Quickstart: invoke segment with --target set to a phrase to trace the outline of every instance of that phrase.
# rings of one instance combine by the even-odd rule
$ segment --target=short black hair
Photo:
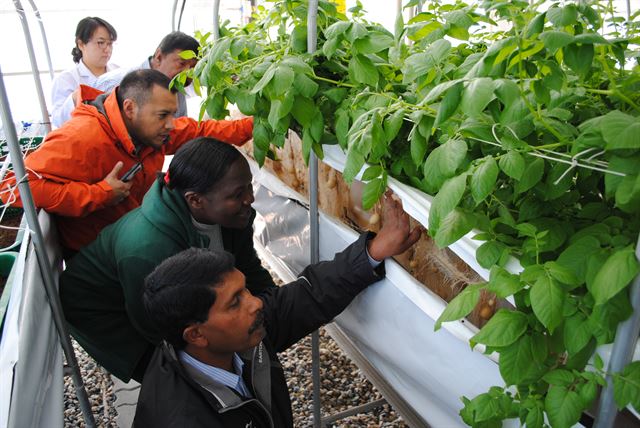
[[[219,181],[223,178],[233,163],[242,156],[236,148],[230,145],[209,137],[199,137],[188,142],[178,149],[171,162],[168,169],[170,178],[168,184],[169,189],[175,189],[182,194],[188,191],[192,191],[201,194],[207,193]]]
[[[184,330],[192,324],[204,322],[208,319],[208,313],[216,298],[215,287],[221,284],[225,275],[233,271],[235,262],[234,255],[225,251],[196,248],[189,248],[163,261],[146,277],[142,295],[142,301],[148,317],[155,326],[160,337],[170,343],[177,349],[183,349],[186,345],[183,335]]]
[[[198,54],[199,42],[194,38],[180,31],[174,31],[165,36],[160,43],[158,48],[163,55],[169,54],[176,50],[184,51],[188,50],[192,51],[196,54]]]
[[[82,52],[78,47],[78,42],[80,41],[86,44],[90,41],[96,29],[100,27],[104,27],[110,35],[111,41],[115,41],[117,38],[117,33],[114,27],[104,19],[97,17],[86,17],[79,21],[75,34],[75,46],[71,51],[74,63],[78,63],[82,57]]]
[[[122,109],[124,99],[133,99],[139,105],[144,105],[148,100],[151,95],[153,86],[157,85],[167,89],[175,93],[175,88],[169,88],[171,79],[159,71],[151,69],[139,69],[127,73],[122,80],[117,90],[116,95],[119,107]]]

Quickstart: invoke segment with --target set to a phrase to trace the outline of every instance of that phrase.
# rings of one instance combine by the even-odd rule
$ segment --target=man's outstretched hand
[[[400,254],[404,252],[417,242],[421,235],[423,228],[419,226],[410,231],[409,216],[404,212],[401,202],[393,199],[390,191],[387,191],[383,197],[384,201],[384,222],[383,226],[376,236],[368,242],[368,251],[370,256],[374,259],[380,261],[388,257]]]

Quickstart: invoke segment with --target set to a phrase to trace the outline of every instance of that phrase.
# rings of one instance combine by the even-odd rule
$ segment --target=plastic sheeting
[[[453,331],[444,328],[434,333],[434,317],[430,314],[440,314],[444,307],[444,301],[410,276],[405,270],[392,260],[386,260],[387,277],[360,294],[335,322],[374,368],[379,376],[427,423],[435,427],[464,427],[458,412],[462,408],[461,395],[471,397],[486,391],[491,385],[503,385],[496,363],[484,355],[471,350],[466,340],[476,329],[462,322],[448,323]],[[276,177],[252,164],[256,185],[256,200],[254,207],[261,217],[256,222],[256,240],[280,263],[276,269],[288,270],[290,275],[296,275],[308,260],[308,212],[304,203],[293,202],[290,198],[305,201]],[[327,260],[357,238],[356,232],[321,214],[320,219],[320,259]]]
[[[17,262],[12,291],[0,345],[0,427],[20,428],[27,427],[57,428],[63,426],[63,362],[62,351],[47,298],[34,247],[31,240],[25,239],[21,249],[21,254]],[[49,215],[41,210],[39,218],[51,262],[61,260],[61,254],[55,242],[55,231]]]

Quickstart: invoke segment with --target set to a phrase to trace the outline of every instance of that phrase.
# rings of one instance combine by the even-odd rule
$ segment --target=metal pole
[[[61,308],[59,297],[45,248],[41,229],[37,217],[36,210],[30,189],[16,131],[11,114],[1,69],[0,70],[0,111],[15,175],[18,181],[18,187],[29,228],[33,233],[33,238],[38,262],[42,275],[54,321],[66,357],[67,363],[70,366],[77,396],[87,427],[95,427],[95,422],[73,348],[66,327]]]
[[[178,0],[174,0],[173,6],[172,9],[172,19],[171,23],[172,31],[176,31],[176,25],[175,18],[177,7]]]
[[[630,288],[630,298],[633,312],[630,318],[619,324],[617,330],[610,360],[606,376],[607,384],[601,393],[598,414],[593,428],[611,428],[614,424],[617,413],[617,407],[614,400],[614,396],[613,379],[612,374],[622,371],[627,364],[631,361],[640,330],[640,274],[634,280]],[[640,236],[636,245],[636,257],[640,262]]]
[[[309,160],[309,196],[310,208],[309,212],[310,218],[310,262],[313,264],[319,262],[319,234],[318,211],[318,161],[312,148]],[[321,404],[319,334],[318,331],[312,332],[312,369],[313,391],[313,424],[314,428],[320,428],[322,424]],[[317,22],[318,0],[309,0],[307,22],[307,47],[309,53],[315,53],[317,46]]]
[[[54,77],[54,71],[51,58],[50,51],[43,22],[38,8],[33,0],[28,0],[31,6],[38,21],[43,41],[46,56],[49,70],[50,77],[53,81]]]
[[[214,0],[213,3],[213,33],[212,31],[214,41],[219,39],[220,35],[219,22],[219,14],[220,0]]]
[[[51,131],[51,126],[45,100],[36,59],[27,20],[22,6],[20,0],[13,0],[17,12],[20,18],[23,29],[25,40],[27,47],[33,75],[40,105],[42,117],[42,122],[45,126],[47,132]]]

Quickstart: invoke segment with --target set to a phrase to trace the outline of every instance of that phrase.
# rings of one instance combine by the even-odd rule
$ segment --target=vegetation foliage
[[[593,402],[606,374],[596,347],[613,341],[618,323],[630,316],[629,284],[640,270],[635,252],[640,226],[640,114],[639,21],[636,14],[628,20],[615,14],[610,2],[591,0],[545,4],[516,0],[484,0],[476,4],[428,2],[424,11],[405,23],[399,18],[394,33],[366,21],[360,4],[346,18],[330,2],[319,1],[317,52],[307,51],[307,3],[295,0],[281,0],[268,9],[259,8],[254,20],[243,28],[223,28],[221,38],[213,43],[204,36],[198,66],[174,80],[179,87],[192,77],[197,91],[207,88],[201,116],[224,117],[231,102],[244,114],[254,116],[254,157],[261,163],[285,142],[289,128],[301,134],[306,159],[312,150],[322,159],[322,144],[339,144],[346,153],[345,179],[351,182],[365,165],[363,204],[368,209],[383,194],[389,175],[435,196],[429,215],[428,231],[440,247],[448,246],[472,230],[481,231],[474,238],[485,242],[477,250],[478,263],[491,271],[489,282],[470,285],[448,305],[436,325],[464,317],[474,308],[483,289],[515,302],[513,310],[500,309],[471,340],[500,355],[500,373],[506,383],[474,398],[463,397],[462,420],[475,427],[499,427],[504,419],[517,418],[528,427],[571,427]],[[640,409],[640,361],[613,375],[617,405]],[[511,256],[518,258],[524,270],[510,273],[504,267]]]

